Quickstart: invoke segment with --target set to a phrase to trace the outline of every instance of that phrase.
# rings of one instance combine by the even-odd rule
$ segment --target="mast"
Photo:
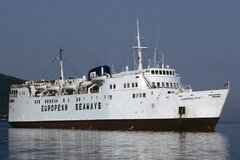
[[[161,68],[164,68],[164,54],[165,53],[161,52],[162,56],[161,57]]]
[[[142,49],[146,48],[148,47],[142,47],[141,44],[140,36],[139,27],[138,18],[137,21],[137,38],[136,36],[137,42],[137,46],[132,47],[137,50],[138,56],[138,70],[142,70],[143,69],[142,62]]]
[[[154,51],[154,61],[153,59],[154,62],[153,67],[156,68],[157,64],[157,60],[156,55],[157,57],[156,53],[157,55],[157,48],[155,48]]]
[[[158,31],[156,45],[154,51],[154,58],[153,62],[154,60],[153,64],[154,62],[153,67],[156,68],[157,66],[157,62],[158,64],[157,60],[157,56],[158,44],[159,39],[160,29]]]
[[[60,75],[61,73],[60,78],[62,80],[64,80],[64,72],[63,67],[62,56],[63,52],[62,54],[63,50],[62,48],[59,48],[60,59],[59,64],[60,62]]]

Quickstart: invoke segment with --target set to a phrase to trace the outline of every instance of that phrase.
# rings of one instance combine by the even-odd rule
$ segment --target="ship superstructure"
[[[137,20],[137,45],[133,47],[137,52],[138,69],[130,71],[126,66],[126,70],[119,73],[112,74],[109,66],[99,66],[90,70],[87,76],[83,76],[79,78],[65,79],[64,76],[62,60],[62,49],[60,49],[60,57],[59,61],[61,70],[61,75],[59,80],[28,81],[20,85],[12,85],[9,100],[9,123],[14,127],[45,128],[69,128],[88,129],[111,130],[143,130],[166,131],[213,131],[218,121],[229,92],[229,85],[224,89],[201,91],[192,91],[191,87],[187,85],[183,85],[180,80],[180,75],[172,68],[168,65],[165,65],[163,59],[160,64],[156,62],[156,58],[154,58],[154,65],[143,69],[142,58],[142,49],[147,48],[141,46],[139,27]]]

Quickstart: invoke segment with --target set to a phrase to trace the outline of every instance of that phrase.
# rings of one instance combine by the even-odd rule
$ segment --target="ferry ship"
[[[90,70],[88,74],[79,78],[65,79],[64,74],[62,58],[62,48],[60,52],[59,60],[61,75],[60,79],[56,80],[27,81],[23,84],[17,85],[12,85],[9,97],[9,122],[12,127],[21,128],[59,128],[82,129],[107,130],[132,130],[155,131],[196,131],[211,132],[215,130],[215,127],[219,119],[230,89],[228,82],[225,87],[221,89],[198,91],[193,91],[189,85],[185,85],[181,83],[179,74],[172,68],[168,65],[164,64],[163,59],[159,62],[154,57],[154,64],[143,69],[142,56],[143,48],[141,42],[138,21],[137,22],[137,37],[136,35],[137,44],[133,47],[137,56],[137,69],[129,70],[128,65],[124,71],[117,73],[111,73],[110,67],[106,66],[99,66]]]

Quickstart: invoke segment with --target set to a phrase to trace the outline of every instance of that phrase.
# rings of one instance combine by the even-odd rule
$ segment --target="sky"
[[[230,80],[231,86],[231,90],[220,120],[223,122],[240,122],[240,74],[238,65],[240,58],[240,1],[234,0],[230,1],[224,0],[203,0],[199,1],[193,0],[123,0],[119,1],[107,0],[43,0],[39,1],[35,0],[0,0],[0,73],[9,75],[28,80],[54,79],[59,77],[59,72],[58,65],[53,63],[53,59],[57,57],[59,52],[59,46],[63,49],[64,68],[66,77],[78,77],[86,74],[90,69],[99,65],[113,65],[116,72],[121,71],[127,64],[132,70],[133,66],[133,52],[132,47],[134,44],[133,37],[136,36],[136,21],[138,18],[139,22],[143,45],[148,47],[143,54],[143,63],[146,68],[149,59],[153,59],[153,52],[156,45],[159,50],[163,51],[165,58],[165,64],[169,64],[173,68],[181,75],[182,83],[191,85],[193,90],[205,90],[210,89],[223,88],[223,84]]]

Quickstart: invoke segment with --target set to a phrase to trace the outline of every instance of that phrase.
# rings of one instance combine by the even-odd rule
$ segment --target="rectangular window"
[[[163,81],[162,83],[162,87],[165,87],[165,83]]]
[[[124,83],[124,88],[126,88],[126,83]]]
[[[152,82],[152,86],[155,87],[155,82]]]
[[[135,98],[135,94],[133,94],[133,98]]]
[[[128,82],[127,84],[127,88],[130,88],[130,84]]]
[[[136,98],[138,98],[138,92],[136,95]]]
[[[143,97],[146,97],[146,93],[143,93]]]
[[[169,83],[167,81],[166,85],[167,89],[169,87]]]
[[[135,83],[135,87],[138,87],[138,83]]]
[[[159,71],[160,75],[162,75],[162,70]]]
[[[151,74],[154,74],[154,70],[151,70]]]
[[[155,74],[158,74],[158,70],[155,70]]]
[[[132,83],[132,88],[134,88],[134,83]]]
[[[157,86],[159,89],[160,85],[160,82],[157,82]]]
[[[112,85],[110,85],[110,89],[112,89]]]
[[[116,85],[114,83],[113,88],[114,89],[116,89]]]

